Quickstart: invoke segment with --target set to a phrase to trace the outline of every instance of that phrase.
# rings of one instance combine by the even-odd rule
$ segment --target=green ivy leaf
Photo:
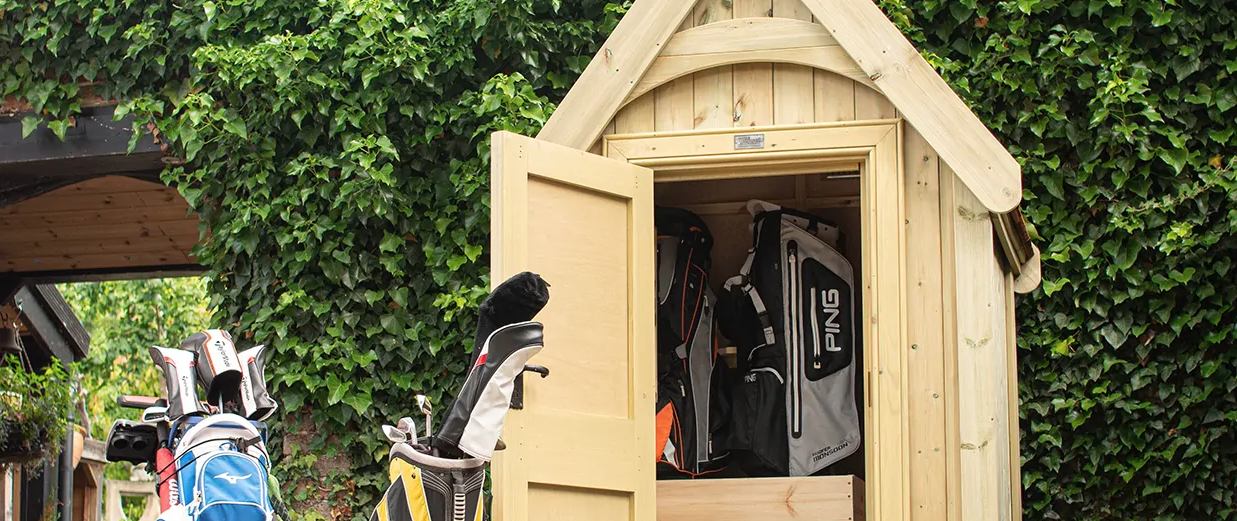
[[[396,252],[405,242],[403,238],[384,230],[383,234],[383,238],[380,244],[379,250],[383,252]]]
[[[334,373],[327,376],[327,385],[328,393],[327,405],[333,405],[340,402],[348,392],[352,385],[351,381],[341,381]]]
[[[1160,152],[1159,157],[1165,161],[1168,164],[1173,167],[1176,172],[1180,174],[1184,168],[1188,160],[1189,151],[1182,149],[1162,149]]]
[[[357,413],[362,415],[367,414],[372,403],[372,395],[368,392],[354,392],[342,396],[341,400],[346,404],[353,408]]]
[[[22,138],[24,139],[30,136],[37,129],[40,122],[39,119],[33,116],[26,116],[21,120],[22,124]]]
[[[224,125],[224,129],[234,134],[242,139],[248,139],[248,133],[246,125],[244,121],[239,119],[229,119]]]

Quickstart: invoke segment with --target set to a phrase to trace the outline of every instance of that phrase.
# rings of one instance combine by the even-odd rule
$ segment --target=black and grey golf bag
[[[724,288],[727,320],[721,321],[723,333],[737,345],[737,371],[741,378],[734,388],[734,409],[730,448],[738,463],[748,474],[801,476],[815,474],[858,450],[861,435],[855,396],[856,355],[854,277],[851,265],[839,251],[842,237],[837,227],[813,215],[759,201],[750,201],[747,208],[753,216],[753,247],[739,275],[726,281]]]
[[[716,300],[708,279],[713,239],[704,221],[687,210],[663,207],[655,209],[658,299],[658,379],[656,449],[658,475],[662,478],[693,477],[722,469],[727,453],[725,447],[730,411],[727,365],[718,358],[718,332],[715,312]]]

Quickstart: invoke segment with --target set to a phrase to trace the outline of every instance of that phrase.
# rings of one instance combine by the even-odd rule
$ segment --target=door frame
[[[602,155],[654,170],[654,183],[759,177],[858,170],[860,174],[861,250],[863,304],[864,406],[866,509],[870,519],[882,520],[881,505],[902,505],[887,509],[894,512],[910,512],[909,482],[910,436],[907,409],[909,393],[906,341],[907,335],[905,289],[906,280],[905,189],[903,122],[900,118],[811,124],[609,135],[602,138]]]

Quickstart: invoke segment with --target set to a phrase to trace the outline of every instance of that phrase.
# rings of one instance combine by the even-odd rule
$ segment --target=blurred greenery
[[[121,408],[115,400],[124,394],[162,397],[164,393],[161,373],[150,361],[148,350],[151,346],[177,347],[184,338],[196,331],[208,328],[211,314],[205,280],[199,277],[63,284],[57,287],[91,335],[91,348],[87,356],[78,366],[92,437],[105,440],[112,423],[118,419],[138,419],[138,411]],[[107,465],[106,476],[112,479],[129,479],[133,466],[127,463],[115,463]]]

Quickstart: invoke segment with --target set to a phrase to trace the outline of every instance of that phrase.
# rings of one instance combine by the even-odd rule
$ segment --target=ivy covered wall
[[[624,10],[603,0],[573,2],[521,0],[322,0],[314,3],[253,0],[0,0],[0,95],[28,100],[38,113],[24,122],[64,130],[80,108],[79,80],[96,80],[96,93],[126,99],[123,107],[188,161],[164,173],[202,215],[213,237],[195,252],[210,271],[218,323],[247,340],[275,346],[272,376],[281,404],[279,473],[300,516],[364,519],[384,484],[379,423],[411,413],[414,392],[427,392],[440,404],[460,384],[477,301],[488,285],[487,132],[498,129],[535,134]],[[1020,303],[1020,378],[1026,519],[1231,519],[1237,469],[1237,350],[1233,346],[1235,277],[1231,272],[1237,221],[1233,167],[1237,140],[1237,7],[1224,0],[885,0],[881,4],[1024,165],[1026,211],[1044,258],[1044,284]]]

